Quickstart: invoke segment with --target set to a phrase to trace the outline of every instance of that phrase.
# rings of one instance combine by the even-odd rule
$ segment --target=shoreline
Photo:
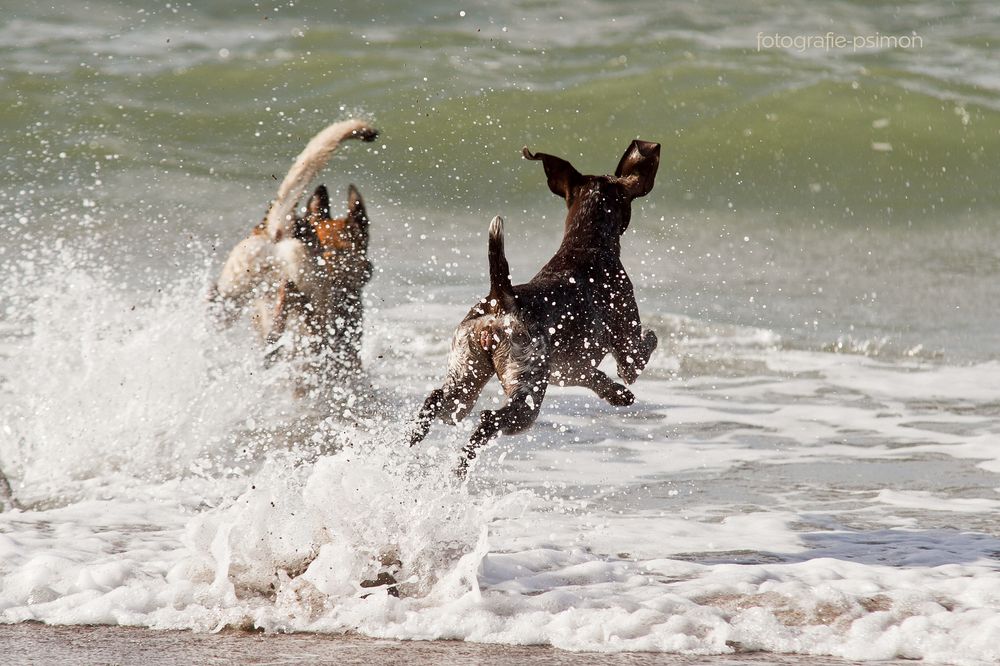
[[[0,639],[6,664],[13,666],[40,664],[55,666],[75,664],[141,664],[145,666],[168,666],[193,664],[363,664],[367,666],[407,664],[444,666],[469,663],[547,666],[580,665],[643,666],[734,666],[744,664],[786,666],[836,666],[913,663],[899,660],[860,662],[808,655],[761,653],[701,656],[633,652],[611,653],[572,652],[548,646],[522,646],[446,641],[400,641],[351,635],[305,634],[269,634],[245,632],[230,629],[217,633],[196,633],[188,631],[160,630],[112,625],[49,625],[36,622],[23,622],[15,624],[0,624]]]

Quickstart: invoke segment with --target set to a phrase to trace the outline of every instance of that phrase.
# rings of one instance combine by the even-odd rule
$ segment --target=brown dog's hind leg
[[[464,475],[470,461],[476,457],[478,449],[487,444],[501,432],[506,435],[513,435],[525,430],[532,425],[537,418],[547,385],[547,378],[533,384],[520,387],[514,394],[509,396],[507,404],[499,410],[484,410],[480,416],[480,423],[467,444],[462,450],[464,455],[460,458],[457,471],[459,475]]]
[[[512,330],[496,349],[493,359],[497,373],[508,399],[507,404],[499,410],[485,410],[480,417],[480,423],[465,447],[457,471],[459,475],[464,475],[470,460],[475,459],[477,449],[485,445],[499,433],[510,435],[522,432],[534,423],[539,413],[549,380],[548,352],[546,340],[540,335],[532,336],[515,322]]]
[[[430,394],[425,401],[418,415],[410,440],[410,446],[417,444],[426,436],[433,420],[438,418],[455,423],[459,422],[471,411],[480,393],[494,373],[494,368],[489,354],[480,343],[480,326],[466,324],[459,327],[453,339],[449,360],[449,371],[444,385]]]

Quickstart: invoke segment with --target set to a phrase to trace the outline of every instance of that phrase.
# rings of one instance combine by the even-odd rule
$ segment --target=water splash
[[[6,334],[1,357],[4,399],[0,411],[0,459],[20,491],[40,497],[63,492],[76,481],[117,474],[149,480],[170,478],[210,468],[218,472],[232,466],[247,450],[267,442],[254,427],[270,419],[285,421],[292,409],[285,385],[287,367],[265,368],[250,335],[240,327],[220,332],[207,314],[202,295],[207,278],[201,270],[151,291],[125,285],[112,266],[103,265],[89,251],[57,246],[48,251],[40,250],[23,263],[7,266],[0,296],[7,305]]]

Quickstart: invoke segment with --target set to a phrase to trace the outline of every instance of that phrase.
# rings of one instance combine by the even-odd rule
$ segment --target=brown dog
[[[483,387],[495,373],[509,399],[502,409],[484,411],[461,460],[459,470],[462,474],[477,450],[500,432],[510,435],[525,430],[536,420],[549,382],[586,387],[614,406],[632,405],[635,395],[597,368],[608,352],[615,358],[619,377],[628,385],[634,382],[645,366],[658,341],[652,330],[642,329],[632,284],[620,260],[620,237],[629,226],[632,200],[650,192],[659,164],[660,144],[634,140],[622,157],[613,176],[581,175],[567,160],[523,149],[526,159],[542,161],[550,190],[565,199],[568,209],[563,240],[557,252],[529,283],[512,286],[504,250],[502,218],[495,217],[489,231],[490,295],[470,310],[454,333],[446,382],[426,399],[411,438],[411,446],[422,440],[436,417],[453,423],[462,420],[472,409]]]
[[[371,277],[372,268],[367,256],[369,237],[369,222],[361,196],[353,185],[349,187],[347,199],[348,213],[344,218],[331,219],[329,197],[325,186],[320,185],[309,199],[304,216],[295,216],[295,207],[307,184],[327,162],[342,140],[354,138],[372,142],[378,133],[361,121],[351,120],[333,124],[318,134],[300,155],[283,181],[266,217],[229,255],[213,291],[214,300],[223,304],[230,317],[248,308],[253,324],[267,344],[274,344],[288,332],[292,352],[307,351],[326,368],[340,373],[359,369],[363,312],[362,289]]]

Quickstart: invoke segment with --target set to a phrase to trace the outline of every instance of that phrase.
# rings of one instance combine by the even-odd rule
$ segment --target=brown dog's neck
[[[611,251],[616,257],[620,252],[620,234],[627,224],[630,213],[629,202],[623,198],[615,197],[613,193],[603,191],[597,184],[590,188],[582,188],[570,203],[564,226],[564,235],[559,252],[604,249]]]

